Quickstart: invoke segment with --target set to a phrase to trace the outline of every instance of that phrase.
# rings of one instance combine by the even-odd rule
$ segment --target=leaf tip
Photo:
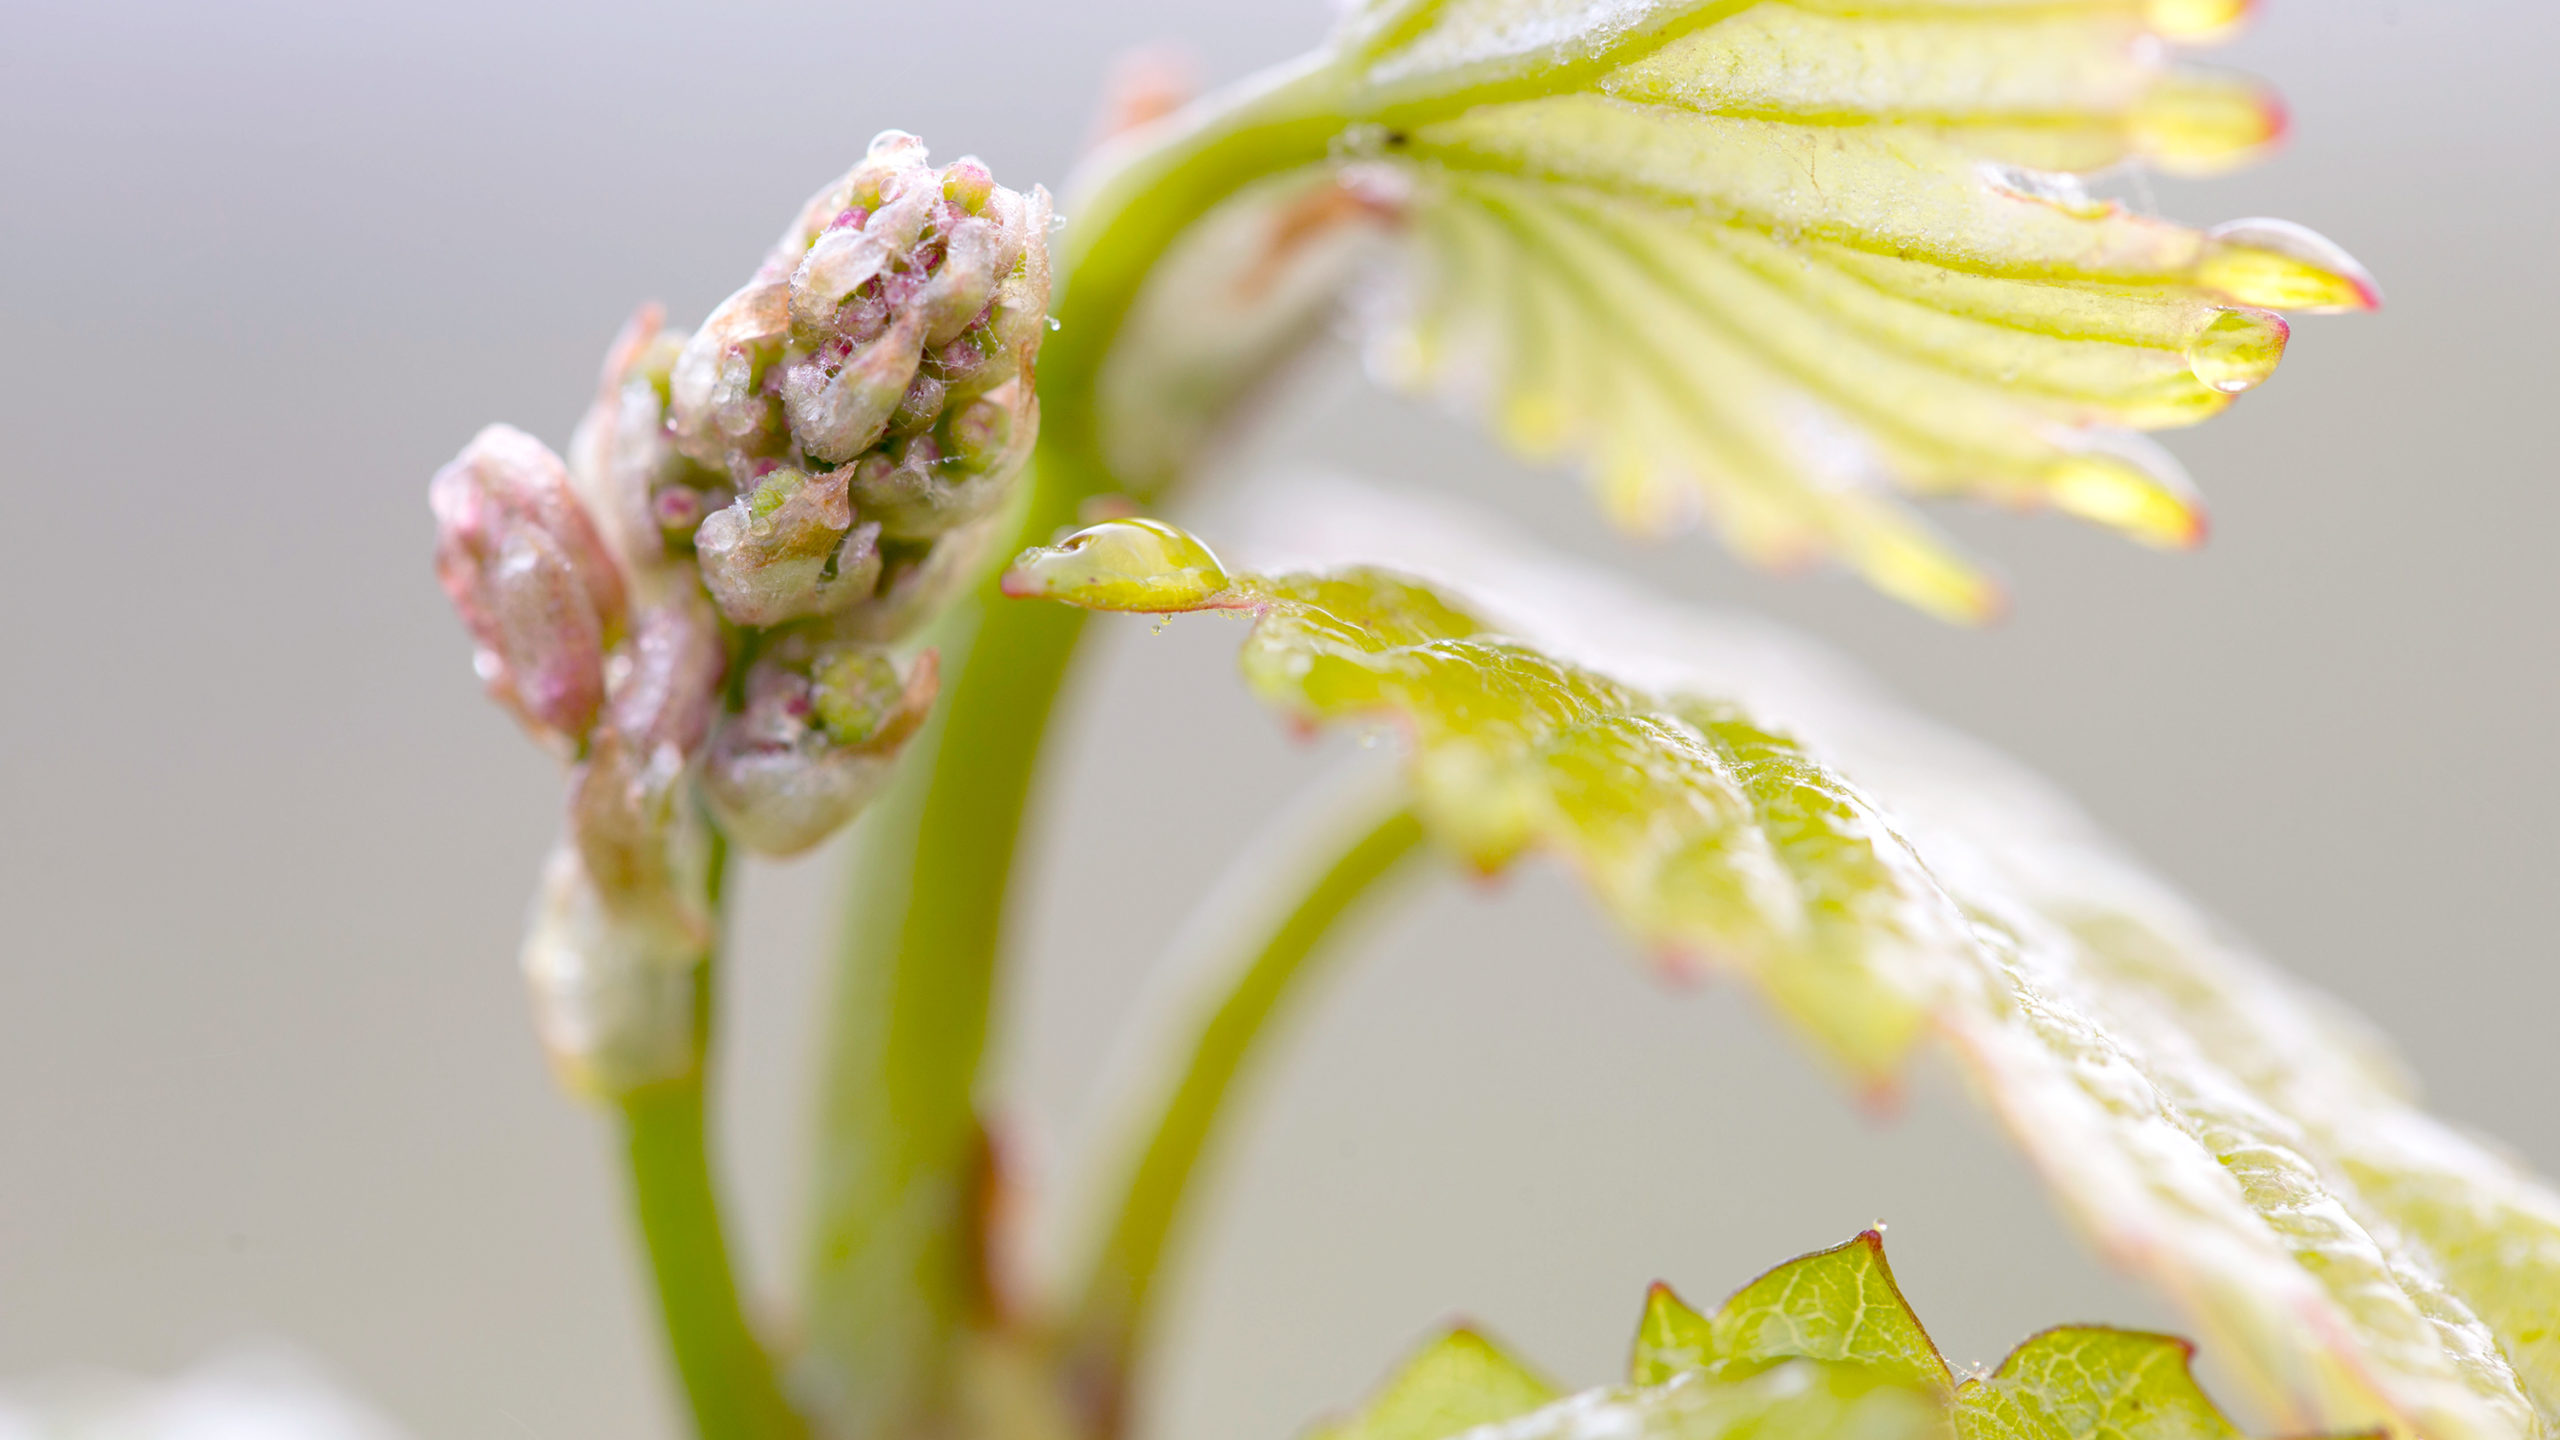
[[[1898,533],[1861,547],[1853,557],[1855,567],[1880,591],[1947,622],[1972,627],[1987,626],[2005,618],[2010,602],[2004,585],[1926,537]]]
[[[2197,274],[2198,283],[2242,305],[2317,313],[2371,312],[2382,307],[2384,295],[2372,273],[2335,242],[2302,225],[2283,220],[2256,218],[2230,222],[2211,231]]]
[[[2253,17],[2258,0],[2148,0],[2144,13],[2151,29],[2163,38],[2182,44],[2210,44],[2230,38]]]
[[[2141,543],[2163,549],[2192,549],[2204,543],[2210,522],[2200,498],[2174,477],[2163,475],[2129,457],[2104,450],[2092,450],[2070,457],[2051,471],[2049,492],[2053,506],[2063,513],[2114,528]]]
[[[2290,111],[2278,90],[2254,77],[2202,67],[2169,70],[2137,104],[2128,119],[2135,152],[2164,171],[2181,176],[2212,176],[2226,173],[2251,163],[2283,143],[2291,128]]]

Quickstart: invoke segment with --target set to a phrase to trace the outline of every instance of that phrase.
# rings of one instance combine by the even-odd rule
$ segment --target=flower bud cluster
[[[655,306],[639,313],[609,353],[598,395],[563,461],[532,437],[502,425],[485,430],[431,484],[440,579],[475,640],[475,665],[492,695],[571,761],[565,833],[548,866],[523,956],[545,1045],[574,1088],[613,1098],[690,1073],[700,1058],[699,972],[713,942],[710,824],[759,853],[797,853],[841,827],[884,785],[898,752],[927,716],[939,675],[932,651],[911,653],[919,630],[989,559],[1038,424],[1032,367],[1047,326],[1049,201],[1005,190],[972,158],[934,170],[915,137],[889,132],[850,173],[815,197],[760,271],[689,336],[665,330]]]
[[[881,611],[914,611],[910,592],[938,548],[979,545],[978,533],[1010,500],[1038,423],[1032,368],[1047,325],[1049,204],[1042,190],[1024,196],[1000,187],[974,158],[933,169],[915,136],[886,132],[849,174],[813,199],[752,281],[721,304],[675,355],[665,388],[672,447],[701,471],[703,518],[692,537],[705,585],[732,623],[759,627],[825,617],[881,639]]]

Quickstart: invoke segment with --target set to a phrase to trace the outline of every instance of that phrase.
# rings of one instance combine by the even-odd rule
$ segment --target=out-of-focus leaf
[[[1445,1440],[1462,1433],[1501,1435],[1505,1440],[1605,1436],[1627,1440],[1691,1440],[1748,1435],[1787,1440],[1937,1436],[1950,1440],[2240,1440],[2241,1434],[2196,1383],[2189,1366],[2192,1348],[2175,1338],[2096,1327],[2051,1329],[2022,1344],[1991,1374],[1956,1380],[1892,1280],[1877,1232],[1773,1269],[1707,1317],[1690,1310],[1659,1285],[1649,1298],[1627,1384],[1549,1404],[1517,1388],[1520,1365],[1464,1331],[1425,1350],[1352,1419],[1316,1431],[1310,1440]]]
[[[1414,1417],[1400,1415],[1381,1428],[1374,1417],[1410,1383],[1410,1374],[1394,1378],[1373,1406],[1337,1429],[1318,1428],[1308,1440],[1448,1440],[1461,1435],[1517,1440],[1861,1440],[1927,1440],[1947,1434],[1941,1398],[1899,1385],[1872,1368],[1794,1359],[1733,1376],[1683,1375],[1653,1387],[1617,1387],[1588,1391],[1513,1415],[1471,1423],[1405,1423]]]
[[[2251,220],[2202,232],[2089,197],[2076,176],[2133,159],[2185,171],[2244,161],[2281,132],[2281,107],[2256,83],[2182,64],[2176,46],[2219,36],[2246,8],[2235,0],[2077,0],[1395,0],[1358,9],[1337,40],[1335,103],[1346,122],[1332,159],[1240,197],[1174,252],[1119,344],[1104,393],[1128,401],[1141,377],[1181,374],[1170,403],[1106,405],[1105,445],[1141,487],[1171,473],[1286,335],[1304,334],[1348,260],[1385,235],[1400,238],[1401,278],[1365,307],[1377,370],[1480,411],[1518,453],[1581,463],[1614,518],[1648,532],[1705,520],[1747,557],[1783,566],[1834,556],[1899,598],[1955,619],[1996,610],[1998,589],[1923,526],[1902,495],[1957,495],[2079,514],[2160,546],[2194,544],[2205,525],[2190,483],[2144,432],[2200,422],[2273,373],[2290,333],[2275,311],[2369,308],[2375,287],[2347,255],[2298,226]]]
[[[1487,870],[1539,849],[1572,866],[1610,913],[1670,969],[1709,967],[1747,977],[1829,1057],[1870,1090],[1887,1090],[1923,1037],[1939,1039],[2072,1213],[2109,1254],[2182,1301],[2205,1340],[2244,1368],[2294,1429],[2393,1427],[2443,1440],[2541,1436],[2560,1409],[2560,1194],[2497,1151],[2423,1113],[2376,1041],[2330,1002],[2267,968],[2110,850],[2030,777],[1832,680],[1788,645],[1685,617],[1600,579],[1553,579],[1532,555],[1462,545],[1463,522],[1378,505],[1361,530],[1500,601],[1490,612],[1452,588],[1373,568],[1229,577],[1206,590],[1197,542],[1119,546],[1105,535],[1026,555],[1007,579],[1013,594],[1114,598],[1122,609],[1239,609],[1255,616],[1242,661],[1251,688],[1300,725],[1390,725],[1409,737],[1414,805],[1439,843]],[[1171,584],[1096,563],[1106,553],[1182,572]],[[1338,529],[1352,505],[1336,496],[1307,508]]]
[[[1557,1400],[1560,1392],[1490,1340],[1461,1327],[1440,1336],[1412,1357],[1357,1415],[1317,1429],[1308,1440],[1432,1440],[1528,1414]]]

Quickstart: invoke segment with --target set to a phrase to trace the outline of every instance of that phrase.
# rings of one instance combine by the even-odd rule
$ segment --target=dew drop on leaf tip
[[[2264,310],[2228,309],[2217,312],[2189,343],[2184,354],[2196,379],[2215,391],[2234,395],[2254,388],[2272,376],[2284,355],[2290,336],[2290,327],[2282,318]]]

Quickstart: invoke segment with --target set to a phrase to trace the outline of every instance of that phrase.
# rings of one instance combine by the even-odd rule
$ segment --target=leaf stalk
[[[1094,1412],[1091,1434],[1107,1437],[1122,1435],[1163,1290],[1159,1282],[1193,1208],[1201,1166],[1220,1137],[1238,1081],[1272,1035],[1274,1023],[1326,968],[1320,962],[1335,952],[1344,922],[1407,873],[1426,836],[1412,809],[1400,806],[1352,838],[1257,942],[1242,952],[1181,1033],[1166,1070],[1173,1081],[1151,1098],[1152,1112],[1136,1133],[1145,1137],[1120,1191],[1117,1209],[1072,1309],[1064,1346],[1070,1375]]]

